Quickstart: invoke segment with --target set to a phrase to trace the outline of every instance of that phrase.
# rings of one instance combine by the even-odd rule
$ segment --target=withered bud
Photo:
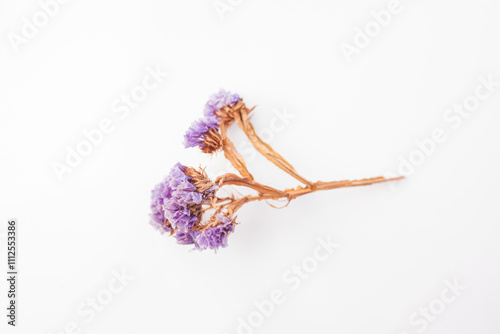
[[[203,140],[199,146],[202,152],[205,153],[214,153],[218,151],[223,148],[224,144],[224,140],[219,132],[216,128],[212,128],[207,132],[205,134]]]
[[[218,188],[217,184],[210,180],[205,171],[202,167],[198,170],[192,167],[186,167],[185,175],[191,179],[188,181],[196,187],[198,192],[202,194],[204,199],[210,199],[214,197],[215,193]]]
[[[216,111],[215,110],[215,115],[219,118],[221,119],[221,123],[223,123],[227,126],[233,122],[237,117],[237,114],[242,113],[240,114],[248,115],[254,108],[251,109],[247,108],[245,104],[241,98],[234,106],[227,105]]]

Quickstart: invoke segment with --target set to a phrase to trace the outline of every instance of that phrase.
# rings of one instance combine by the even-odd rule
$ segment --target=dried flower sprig
[[[196,169],[176,163],[166,178],[152,190],[151,224],[163,233],[168,233],[176,238],[179,244],[192,245],[198,250],[211,249],[216,250],[221,247],[226,247],[228,235],[233,232],[236,225],[236,212],[245,204],[252,201],[285,199],[287,203],[296,198],[313,192],[338,188],[360,186],[400,179],[403,177],[389,178],[380,177],[358,180],[350,180],[326,182],[312,182],[299,175],[287,161],[259,137],[249,119],[250,113],[254,110],[246,107],[239,95],[222,90],[212,96],[205,106],[204,117],[192,124],[185,136],[185,147],[199,147],[202,152],[211,154],[222,150],[227,158],[241,175],[229,173],[217,177],[215,181],[210,180],[203,169]],[[227,128],[234,122],[245,133],[252,144],[261,154],[278,167],[304,184],[295,188],[280,190],[257,182],[250,173],[243,158],[237,151],[234,145],[227,136]],[[218,197],[218,191],[226,186],[241,186],[254,190],[257,194],[238,197]]]
[[[211,154],[220,150],[224,151],[225,156],[239,172],[242,175],[249,178],[253,178],[249,171],[243,158],[238,152],[233,144],[227,136],[227,127],[232,121],[224,110],[232,110],[235,105],[241,100],[239,95],[230,93],[222,90],[219,93],[212,95],[210,99],[206,104],[204,111],[204,117],[193,123],[186,133],[184,143],[186,148],[193,147],[199,147],[205,153]]]

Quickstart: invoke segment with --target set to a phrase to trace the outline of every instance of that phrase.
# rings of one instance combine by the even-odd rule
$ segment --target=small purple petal
[[[212,95],[209,100],[205,105],[204,114],[207,116],[212,117],[216,116],[215,112],[225,106],[232,106],[236,104],[241,98],[238,94],[233,94],[222,89],[217,93]]]
[[[203,249],[211,249],[216,250],[221,247],[227,247],[227,241],[228,235],[234,230],[233,221],[234,220],[218,213],[217,217],[220,221],[218,225],[208,228],[202,231],[196,238],[196,243],[198,248]]]
[[[154,187],[152,191],[152,198],[151,209],[152,213],[150,215],[151,219],[150,221],[151,225],[157,229],[162,233],[167,232],[169,233],[173,230],[165,224],[166,220],[165,213],[163,209],[163,205],[165,200],[171,197],[170,193],[170,189],[164,181]]]
[[[219,119],[213,116],[209,116],[202,118],[197,121],[193,122],[191,126],[187,131],[184,138],[184,144],[185,148],[201,146],[206,134],[212,129],[218,130],[218,125]]]
[[[200,233],[196,230],[192,231],[184,232],[179,232],[174,235],[174,236],[177,240],[178,244],[185,245],[195,244],[195,240],[197,236]]]

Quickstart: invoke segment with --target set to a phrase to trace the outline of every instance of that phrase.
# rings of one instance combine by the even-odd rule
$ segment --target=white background
[[[500,86],[456,128],[444,119],[447,110],[473,95],[483,76],[500,81],[499,2],[491,0],[404,0],[389,24],[348,62],[341,50],[342,43],[353,44],[356,26],[362,29],[374,19],[369,13],[387,8],[388,1],[357,1],[233,0],[233,10],[219,16],[211,0],[179,1],[69,1],[55,15],[16,51],[8,37],[20,33],[25,21],[42,10],[38,1],[2,1],[0,5],[0,200],[2,227],[9,218],[18,218],[20,233],[19,325],[7,333],[63,333],[68,324],[77,323],[80,333],[237,333],[238,317],[246,319],[255,311],[254,302],[268,299],[273,290],[282,290],[286,298],[254,333],[418,333],[424,326],[409,323],[411,315],[439,299],[447,281],[457,280],[466,289],[424,328],[426,333],[500,333],[500,245],[499,240]],[[429,138],[437,127],[446,131],[446,137],[403,182],[317,193],[293,201],[286,209],[277,210],[263,203],[251,203],[239,210],[239,224],[227,247],[217,252],[191,252],[167,236],[159,234],[148,224],[150,191],[177,161],[193,166],[206,165],[211,178],[226,171],[224,156],[208,157],[193,149],[182,149],[183,134],[192,121],[200,116],[207,97],[221,87],[239,93],[250,107],[258,104],[253,120],[257,129],[271,128],[277,113],[293,115],[286,125],[267,132],[270,143],[307,178],[326,181],[370,177],[394,172],[419,149],[415,141]],[[72,172],[59,181],[53,168],[54,162],[64,163],[68,150],[85,139],[82,131],[93,129],[106,117],[116,126]],[[113,103],[142,83],[147,67],[159,67],[170,75],[123,119],[113,112]],[[341,246],[295,289],[281,277],[312,255],[319,239],[329,237]],[[90,320],[76,311],[79,306],[106,289],[116,269],[135,278]],[[249,152],[249,167],[259,181],[281,188],[298,186],[298,182]],[[237,128],[229,132],[237,146],[247,144]],[[2,305],[7,304],[5,279],[0,284]],[[8,328],[3,305],[1,329]],[[5,252],[5,226],[1,249]]]

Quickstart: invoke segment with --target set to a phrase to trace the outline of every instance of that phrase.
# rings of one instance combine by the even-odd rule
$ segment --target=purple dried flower
[[[192,123],[192,124],[185,134],[184,139],[184,144],[185,148],[198,147],[205,153],[212,153],[217,151],[224,146],[224,142],[219,131],[219,124],[221,121],[221,115],[216,112],[226,106],[233,107],[240,99],[239,94],[232,94],[221,89],[219,92],[211,96],[204,109],[204,117]]]
[[[209,117],[216,117],[215,112],[225,106],[232,106],[236,104],[241,98],[238,94],[233,94],[222,89],[217,93],[212,95],[209,100],[205,105],[204,114]]]
[[[185,138],[184,142],[185,148],[195,147],[199,146],[202,150],[207,149],[215,150],[218,149],[221,143],[220,136],[218,132],[218,125],[219,119],[213,116],[207,116],[196,121],[192,123],[192,124],[185,134]],[[214,145],[218,147],[213,148]]]
[[[177,163],[171,170],[168,176],[159,184],[155,188],[152,193],[152,205],[151,224],[159,229],[163,232],[172,232],[173,229],[177,232],[186,233],[194,228],[201,216],[201,205],[209,201],[215,193],[216,187],[209,184],[204,175]],[[185,173],[189,173],[196,176],[199,180],[194,180]],[[192,182],[205,186],[201,191]]]
[[[226,247],[228,235],[234,230],[234,220],[226,216],[221,214],[217,214],[216,219],[218,223],[214,226],[210,226],[199,233],[196,238],[195,242],[198,248],[203,250],[209,248],[215,250],[221,247]]]

